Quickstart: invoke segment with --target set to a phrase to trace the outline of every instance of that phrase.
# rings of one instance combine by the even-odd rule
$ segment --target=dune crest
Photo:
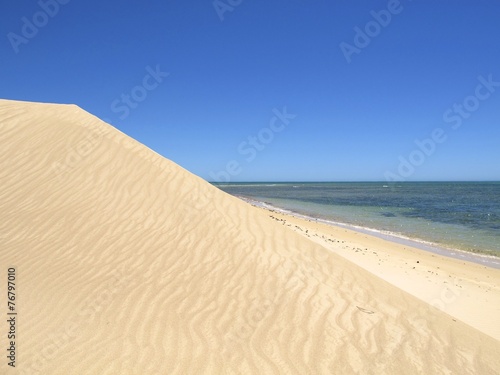
[[[17,267],[19,313],[18,374],[382,374],[493,374],[500,369],[500,342],[422,302],[337,255],[280,225],[261,211],[221,191],[76,106],[44,104],[0,100],[0,216],[0,278],[5,281],[8,266]],[[0,365],[1,373],[8,367],[4,360]],[[7,341],[1,337],[2,349]]]

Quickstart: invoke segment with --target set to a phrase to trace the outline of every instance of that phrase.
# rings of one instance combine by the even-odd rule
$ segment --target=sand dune
[[[277,223],[266,213],[222,192],[76,106],[0,101],[0,275],[1,285],[0,306],[6,306],[5,283],[8,266],[17,268],[18,302],[18,356],[15,370],[8,366],[5,357],[0,364],[0,373],[41,374],[421,374],[496,374],[500,368],[500,342],[415,298],[336,254]],[[8,346],[4,333],[0,338],[2,349]],[[0,332],[7,332],[7,323],[3,323]]]

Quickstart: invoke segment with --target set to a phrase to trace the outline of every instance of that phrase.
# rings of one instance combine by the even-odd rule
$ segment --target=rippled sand
[[[288,229],[264,212],[222,192],[76,106],[0,101],[0,280],[6,280],[7,266],[17,267],[19,353],[17,370],[8,369],[5,358],[0,364],[0,373],[43,374],[334,374],[496,374],[500,368],[500,342],[430,306],[320,245]],[[1,336],[2,348],[7,340]]]

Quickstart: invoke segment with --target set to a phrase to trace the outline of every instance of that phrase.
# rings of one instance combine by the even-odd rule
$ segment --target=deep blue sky
[[[384,180],[388,178],[411,180],[500,180],[500,84],[476,89],[480,82],[477,77],[500,82],[500,0],[401,1],[303,0],[274,1],[242,0],[219,0],[233,11],[223,12],[221,20],[211,0],[185,1],[173,0],[123,1],[65,0],[53,17],[38,13],[42,9],[36,1],[18,0],[0,5],[0,98],[76,104],[111,123],[122,131],[203,178],[213,181],[212,174],[229,168],[231,181],[327,180],[332,181]],[[364,31],[367,26],[372,35],[369,44],[346,58],[340,46],[343,42],[355,47],[356,26]],[[141,88],[148,66],[154,69],[159,65],[160,71],[169,73],[156,88],[149,91]],[[297,115],[279,133],[269,129],[275,110]],[[415,141],[427,138],[438,128],[442,128],[441,143],[427,144],[427,155],[419,151]],[[121,95],[131,93],[133,89],[142,101],[125,116]],[[389,8],[393,11],[387,26],[376,26],[372,13]],[[24,26],[26,38],[22,44],[11,33],[23,37],[23,17],[40,25],[36,34]],[[243,144],[248,138],[260,135],[270,143]],[[454,103],[462,105],[465,99],[468,109],[458,113]],[[274,125],[275,131],[283,127],[278,120]],[[156,82],[149,80],[145,83],[151,88]]]

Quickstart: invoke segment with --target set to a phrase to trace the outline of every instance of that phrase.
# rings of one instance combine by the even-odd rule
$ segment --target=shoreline
[[[431,308],[436,308],[457,319],[500,341],[500,270],[477,262],[471,262],[459,257],[454,257],[437,254],[417,247],[404,244],[350,228],[335,225],[311,218],[302,217],[282,209],[274,209],[269,205],[254,205],[247,199],[241,199],[269,218],[280,223],[286,227],[369,272],[375,276],[410,294],[424,302]]]
[[[420,239],[411,238],[398,233],[388,232],[372,228],[359,226],[311,216],[297,212],[281,208],[268,203],[243,196],[235,196],[238,198],[256,207],[273,210],[289,215],[306,220],[312,220],[329,225],[347,229],[372,236],[402,245],[416,248],[420,250],[447,257],[479,264],[495,269],[500,269],[500,257],[486,254],[473,252],[460,249],[446,247],[441,245]]]

